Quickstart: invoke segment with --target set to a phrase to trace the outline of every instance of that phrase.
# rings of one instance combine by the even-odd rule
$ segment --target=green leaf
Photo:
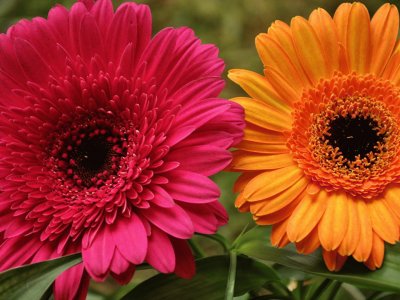
[[[263,261],[267,261],[277,263],[291,268],[334,280],[354,284],[361,287],[365,287],[372,290],[389,291],[400,293],[400,286],[399,282],[400,274],[400,245],[391,246],[386,244],[385,260],[382,268],[375,271],[370,271],[362,264],[349,259],[344,268],[339,272],[330,272],[326,267],[323,261],[321,252],[317,251],[309,255],[304,255],[298,254],[294,246],[290,245],[282,249],[278,249],[272,246],[266,238],[270,229],[259,227],[253,229],[243,236],[242,240],[238,243],[237,250],[238,252]],[[246,236],[248,233],[252,238]]]
[[[57,276],[65,270],[81,262],[81,254],[75,254],[56,259],[12,269],[1,273],[0,274],[0,299],[14,300],[40,300],[43,295],[53,282]]]
[[[173,300],[189,300],[196,299],[219,300],[224,299],[224,296],[227,282],[229,266],[229,256],[215,256],[201,259],[196,262],[196,276],[189,280],[179,278],[172,274],[168,275],[160,274],[153,277],[143,282],[122,298],[126,300],[132,299]],[[250,290],[261,287],[265,282],[279,279],[275,272],[269,267],[252,259],[242,256],[237,256],[237,269],[235,291],[234,295],[239,296],[244,294]]]

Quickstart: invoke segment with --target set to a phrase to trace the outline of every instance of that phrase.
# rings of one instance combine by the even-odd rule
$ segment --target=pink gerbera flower
[[[148,6],[125,2],[114,13],[111,0],[77,2],[69,11],[61,6],[53,8],[46,19],[36,17],[31,21],[21,21],[0,36],[0,198],[0,270],[45,260],[82,251],[83,263],[63,273],[55,282],[55,298],[73,299],[85,296],[90,277],[102,282],[110,273],[119,283],[126,283],[132,278],[136,265],[147,262],[162,273],[174,272],[183,277],[193,276],[194,266],[191,251],[186,242],[195,233],[213,234],[227,219],[227,214],[218,201],[219,189],[207,176],[217,173],[229,164],[232,155],[226,150],[240,140],[243,128],[242,111],[238,104],[217,98],[224,84],[220,77],[224,64],[217,56],[218,49],[211,45],[202,45],[189,28],[174,29],[166,28],[151,39],[151,16]]]

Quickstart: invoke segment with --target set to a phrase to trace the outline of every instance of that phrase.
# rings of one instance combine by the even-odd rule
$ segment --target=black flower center
[[[74,149],[71,154],[71,158],[75,160],[77,172],[80,173],[81,177],[90,178],[107,168],[111,160],[110,160],[112,152],[112,143],[106,141],[106,135],[98,135],[98,136],[83,138],[79,146]]]
[[[359,116],[353,117],[349,115],[344,117],[340,116],[332,120],[329,125],[328,133],[324,137],[333,148],[337,147],[344,157],[350,161],[356,160],[357,155],[361,159],[367,156],[367,154],[371,152],[373,153],[377,152],[378,143],[382,143],[384,139],[385,135],[379,134],[378,124],[375,120],[368,116]]]

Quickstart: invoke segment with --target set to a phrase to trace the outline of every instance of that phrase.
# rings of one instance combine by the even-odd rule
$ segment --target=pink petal
[[[104,53],[104,47],[102,38],[95,20],[93,16],[89,14],[86,14],[83,19],[81,23],[79,35],[80,51],[81,56],[84,60],[88,61],[97,54],[104,56],[103,51]]]
[[[132,213],[131,218],[121,218],[115,222],[111,229],[112,234],[115,244],[119,250],[123,257],[124,257],[129,261],[134,264],[139,264],[143,262],[145,258],[147,250],[147,236],[145,228],[141,220],[136,214]]]
[[[155,227],[153,227],[151,236],[149,238],[149,245],[147,254],[146,261],[156,269],[162,273],[170,273],[174,271],[176,263],[175,259],[175,255],[173,247],[167,235]]]
[[[178,170],[174,170],[168,173],[167,173],[170,180],[169,184],[165,187],[166,189],[174,199],[190,203],[206,203],[214,201],[218,199],[220,195],[220,191],[218,187],[212,180],[205,176],[200,174],[188,171]]]
[[[190,219],[183,209],[176,205],[174,207],[168,208],[164,208],[153,206],[150,209],[142,210],[141,213],[144,216],[153,224],[165,232],[175,237],[184,239],[189,238],[193,235],[194,230],[193,225]]]
[[[205,234],[214,234],[217,230],[219,223],[213,211],[206,205],[197,205],[182,203],[182,207],[190,217],[192,221],[194,226],[195,232]]]
[[[110,266],[111,275],[117,280],[119,284],[123,285],[129,283],[133,276],[135,271],[135,265],[132,264],[127,261],[120,253],[118,249],[115,249],[114,256],[112,260],[111,267]]]
[[[174,271],[176,275],[183,278],[188,279],[192,278],[195,274],[195,264],[193,255],[191,249],[188,245],[186,241],[178,239],[172,238],[171,237],[171,241],[177,258],[175,270]]]
[[[33,237],[29,239],[21,238],[17,237],[17,238],[6,239],[0,247],[0,271],[6,270],[10,268],[17,267],[28,263],[30,259],[34,256],[41,246],[42,245],[37,237]]]
[[[28,231],[32,230],[33,227],[31,222],[24,220],[20,218],[14,218],[8,223],[9,225],[4,234],[4,238],[10,238],[18,236],[28,232]]]
[[[197,128],[201,126],[217,116],[221,115],[231,107],[230,102],[222,99],[206,99],[202,101],[198,101],[195,105],[188,105],[183,108],[178,115],[175,120],[176,126],[182,127],[187,126],[194,126]]]
[[[157,206],[164,207],[173,207],[175,204],[170,194],[164,190],[161,186],[156,185],[152,187],[152,189],[154,194],[154,198],[152,199],[152,203],[156,204]]]
[[[91,277],[98,281],[104,281],[108,273],[110,268],[111,262],[114,252],[115,246],[112,235],[108,227],[107,226],[99,231],[93,241],[90,247],[86,249],[84,247],[82,250],[82,256],[85,267]]]
[[[211,147],[216,147],[225,149],[229,149],[233,144],[233,140],[232,135],[224,131],[212,130],[204,130],[201,128],[193,132],[192,134],[182,141],[175,145],[174,149],[180,149],[184,147],[194,146],[198,146],[207,145]]]
[[[53,290],[55,299],[71,299],[82,300],[86,299],[87,294],[89,286],[90,278],[85,271],[83,262],[63,272],[55,281]]]
[[[114,14],[113,8],[112,1],[108,0],[97,0],[92,9],[91,8],[91,12],[95,18],[97,22],[100,32],[100,33],[104,35],[106,33],[111,22],[110,21],[113,17],[113,12]]]
[[[230,152],[224,149],[219,147],[211,146],[206,144],[198,146],[184,147],[178,149],[174,149],[168,156],[168,160],[179,161],[181,165],[180,165],[179,169],[188,170],[207,176],[215,174],[224,169],[232,160],[232,156]]]

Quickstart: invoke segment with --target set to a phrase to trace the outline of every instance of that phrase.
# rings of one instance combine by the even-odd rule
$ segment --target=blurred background
[[[262,73],[262,65],[259,60],[254,45],[254,39],[258,33],[265,32],[272,22],[277,19],[289,23],[292,17],[299,15],[307,18],[313,9],[322,7],[332,14],[340,3],[349,1],[321,0],[141,0],[135,2],[148,4],[151,8],[153,17],[153,29],[154,33],[165,27],[175,27],[186,26],[191,27],[204,43],[216,44],[220,49],[220,56],[226,61],[226,70],[234,68],[243,68]],[[22,18],[31,18],[37,16],[46,16],[49,9],[58,3],[70,8],[74,0],[0,0],[0,32],[5,32],[8,27]],[[248,223],[252,224],[249,214],[239,214],[234,207],[234,196],[232,192],[232,185],[238,174],[222,173],[214,176],[214,180],[218,183],[222,190],[221,200],[230,214],[230,223],[221,229],[220,233],[232,241],[243,229]],[[222,96],[227,98],[244,95],[240,89],[227,79],[226,88]],[[361,1],[368,7],[371,15],[386,1],[382,0]],[[101,285],[92,287],[99,293],[105,295],[116,289],[112,282],[109,286]],[[211,254],[214,250],[213,245],[209,245],[205,242],[200,240],[200,244]],[[114,0],[115,7],[126,1]],[[103,299],[102,297],[96,298],[92,292],[90,299]],[[143,276],[135,277],[135,280],[143,280]],[[149,272],[148,277],[155,272]]]

